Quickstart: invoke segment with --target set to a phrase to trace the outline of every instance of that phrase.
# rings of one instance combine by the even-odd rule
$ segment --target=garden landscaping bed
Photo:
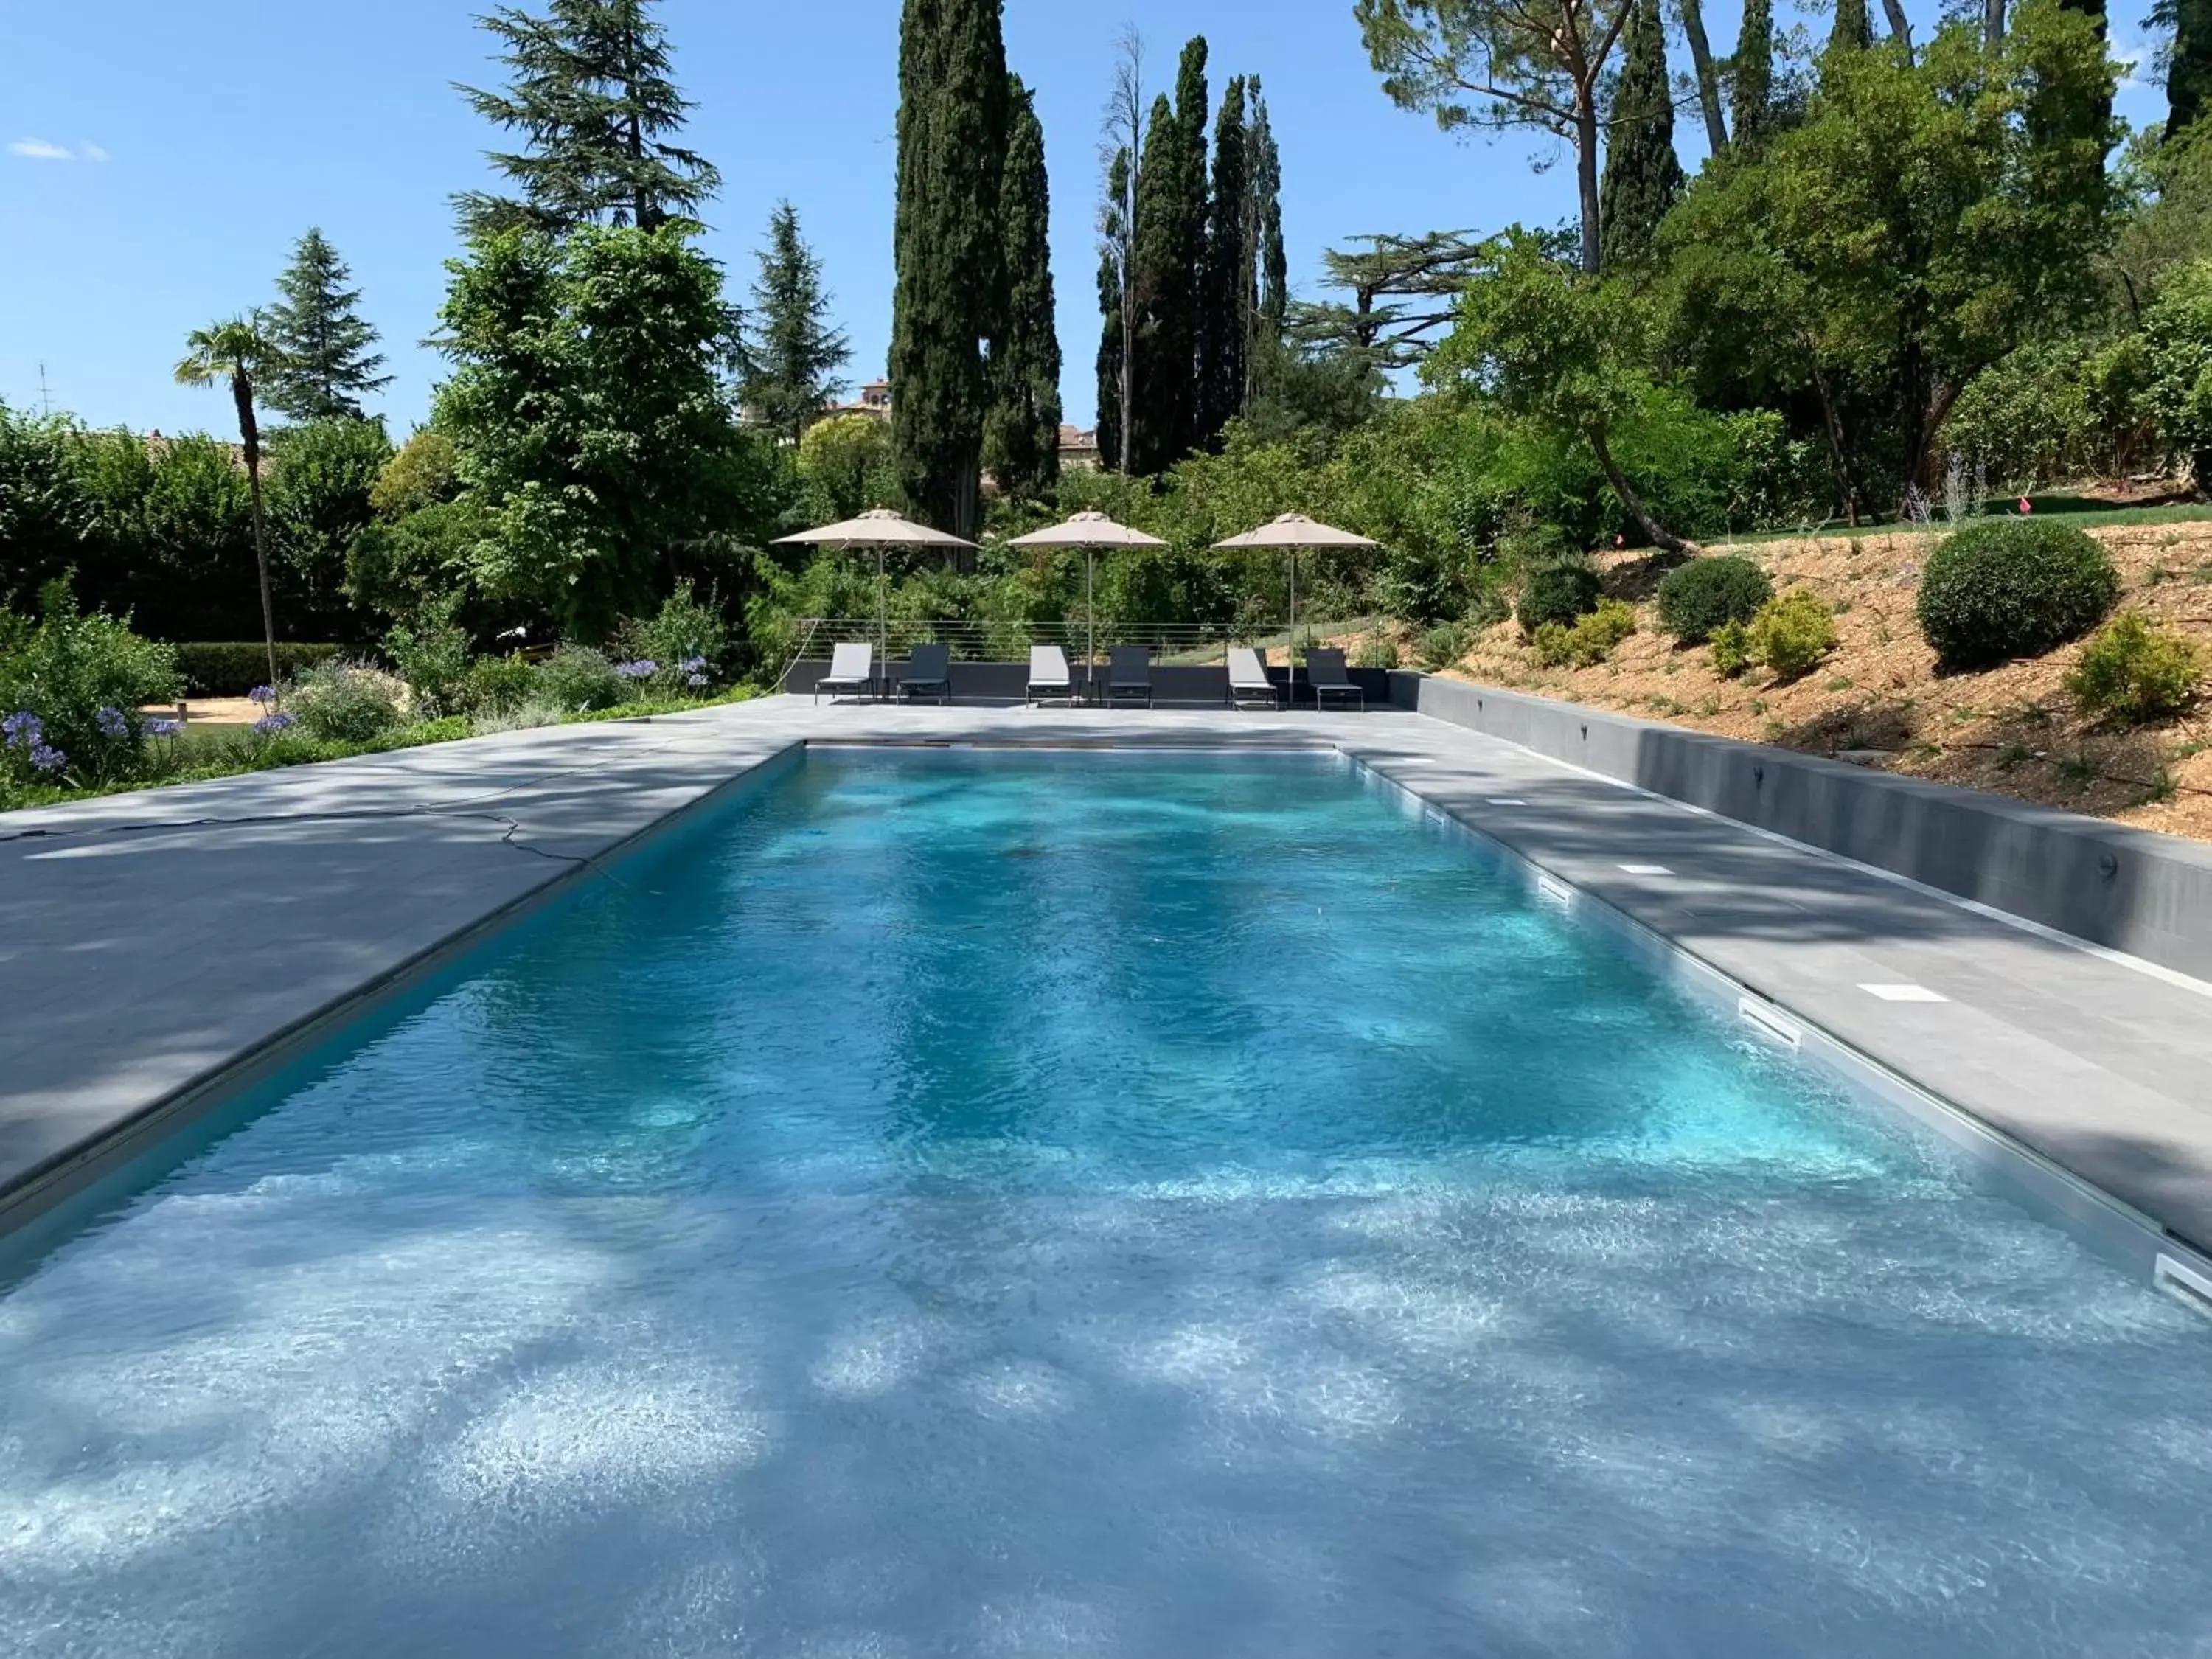
[[[1728,548],[1766,568],[1778,592],[1807,588],[1836,608],[1837,649],[1809,675],[1785,684],[1758,668],[1733,681],[1714,672],[1707,647],[1680,647],[1660,629],[1651,595],[1670,562],[1638,553],[1601,558],[1607,592],[1636,605],[1639,630],[1592,667],[1542,667],[1513,621],[1486,628],[1449,674],[2091,814],[2149,830],[2212,841],[2212,705],[2203,702],[2182,718],[2124,730],[2083,720],[2063,684],[2081,644],[1977,673],[1940,674],[1914,616],[1922,570],[1941,533],[1891,532],[1753,543]],[[2212,661],[2212,523],[2097,526],[2089,532],[2109,550],[2123,579],[2121,605],[2192,638]]]

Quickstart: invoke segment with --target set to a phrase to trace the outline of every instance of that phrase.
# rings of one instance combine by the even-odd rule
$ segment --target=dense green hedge
[[[1705,642],[1723,625],[1731,622],[1747,624],[1773,596],[1772,583],[1764,570],[1748,559],[1731,555],[1696,558],[1668,573],[1656,590],[1657,608],[1662,625],[1685,647]]]
[[[241,696],[268,680],[268,653],[264,642],[185,642],[174,646],[179,669],[185,678],[187,697]],[[286,678],[337,657],[344,647],[336,644],[280,642],[276,648],[279,668]]]
[[[1980,669],[2013,659],[2040,655],[2086,633],[2109,613],[2119,592],[2119,575],[2105,548],[2081,530],[2050,520],[1993,519],[1972,525],[1945,539],[1928,560],[1917,602],[1917,613],[1924,635],[1947,669]]]

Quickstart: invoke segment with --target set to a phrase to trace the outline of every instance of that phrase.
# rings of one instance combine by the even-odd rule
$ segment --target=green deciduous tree
[[[361,398],[390,384],[392,376],[377,374],[386,358],[373,350],[378,331],[358,314],[359,290],[347,287],[351,272],[318,228],[310,229],[297,243],[292,262],[278,280],[279,301],[263,314],[263,329],[276,354],[261,394],[268,405],[298,421],[361,416]]]
[[[1695,546],[1662,526],[1628,479],[1614,451],[1614,430],[1650,397],[1651,317],[1633,291],[1619,277],[1590,277],[1560,260],[1542,239],[1516,231],[1498,240],[1492,263],[1468,288],[1457,326],[1424,371],[1433,383],[1469,385],[1492,398],[1506,411],[1551,432],[1585,443],[1623,507],[1653,543],[1671,551],[1695,551]]]
[[[986,429],[984,460],[1005,494],[1038,495],[1058,480],[1061,355],[1057,332],[1049,236],[1049,193],[1043,135],[1030,93],[1016,76],[1012,82],[1010,128],[999,215],[1005,283],[1003,311],[994,338],[990,363],[994,399]]]
[[[1601,265],[1600,167],[1606,74],[1629,14],[1624,0],[1356,0],[1355,14],[1370,62],[1383,78],[1384,93],[1405,108],[1431,111],[1443,129],[1533,128],[1565,142],[1574,153],[1582,231],[1581,264],[1591,274]]]
[[[766,244],[757,252],[758,276],[754,284],[740,392],[745,402],[768,428],[794,441],[843,386],[837,374],[853,355],[846,334],[829,323],[830,297],[823,285],[821,262],[804,240],[795,209],[785,200],[771,213]]]
[[[467,259],[453,262],[440,343],[456,368],[438,394],[434,424],[454,441],[459,474],[488,526],[476,550],[477,578],[490,595],[546,611],[578,638],[603,639],[620,616],[645,614],[678,577],[712,562],[750,528],[757,458],[736,424],[723,372],[733,351],[732,316],[721,300],[720,269],[691,245],[691,228],[674,222],[656,229],[581,228],[561,240],[518,229],[480,239]]]
[[[2094,118],[2112,70],[2089,21],[2045,0],[2029,0],[1997,52],[1990,52],[1969,23],[1941,29],[1916,65],[1895,52],[1830,51],[1804,124],[1775,137],[1760,165],[1701,178],[1686,195],[1662,239],[1673,247],[1685,327],[1707,363],[1737,356],[1751,374],[1820,387],[1832,444],[1862,471],[1877,465],[1896,490],[1926,484],[1936,435],[1963,386],[2020,343],[2068,327],[2099,298],[2094,254],[2108,239],[2103,155],[2112,131]]]
[[[342,416],[281,429],[270,436],[267,507],[276,568],[289,625],[295,635],[319,641],[362,636],[346,596],[347,556],[353,540],[374,517],[373,493],[394,453],[380,422]]]
[[[264,633],[271,687],[279,682],[267,527],[262,486],[260,436],[256,412],[257,385],[276,356],[257,319],[234,318],[194,331],[187,337],[188,354],[175,368],[175,379],[181,384],[200,386],[225,385],[231,393],[240,432],[243,461],[247,474]]]
[[[927,523],[970,537],[980,523],[978,488],[990,384],[984,348],[999,324],[1005,288],[998,221],[1008,126],[1010,87],[1000,25],[1000,0],[906,0],[901,36],[893,322],[890,363],[894,440],[909,502]]]
[[[1674,112],[1659,0],[1629,0],[1630,15],[1622,65],[1607,122],[1607,147],[1601,192],[1601,243],[1606,267],[1632,266],[1650,260],[1657,230],[1683,184],[1683,174],[1674,145]]]
[[[474,232],[525,225],[557,234],[581,224],[604,223],[653,228],[671,219],[693,219],[720,189],[720,174],[703,157],[674,142],[691,106],[675,85],[666,32],[652,14],[654,0],[553,0],[543,16],[502,6],[481,21],[501,44],[499,58],[510,73],[504,92],[461,88],[479,115],[526,140],[526,149],[489,157],[520,191],[518,198],[471,191],[456,198],[465,229]]]

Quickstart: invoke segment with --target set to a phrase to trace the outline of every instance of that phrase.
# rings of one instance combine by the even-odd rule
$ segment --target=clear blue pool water
[[[588,1655],[2168,1656],[2212,1653],[2212,1326],[2122,1278],[1694,1010],[1600,938],[1535,909],[1474,850],[1323,764],[1257,758],[820,756],[615,868],[263,1088],[224,1133],[18,1273],[0,1304],[0,1651],[12,1656]]]

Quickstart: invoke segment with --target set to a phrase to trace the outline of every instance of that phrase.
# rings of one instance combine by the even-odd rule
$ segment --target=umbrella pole
[[[887,692],[889,682],[887,655],[887,594],[885,583],[884,548],[879,543],[877,549],[878,570],[878,665],[879,683]]]
[[[1095,548],[1086,548],[1086,632],[1085,696],[1087,701],[1095,691]]]
[[[1297,549],[1290,550],[1289,596],[1290,631],[1286,653],[1288,692],[1287,707],[1295,709],[1296,682],[1296,620],[1297,613],[1296,595]]]

